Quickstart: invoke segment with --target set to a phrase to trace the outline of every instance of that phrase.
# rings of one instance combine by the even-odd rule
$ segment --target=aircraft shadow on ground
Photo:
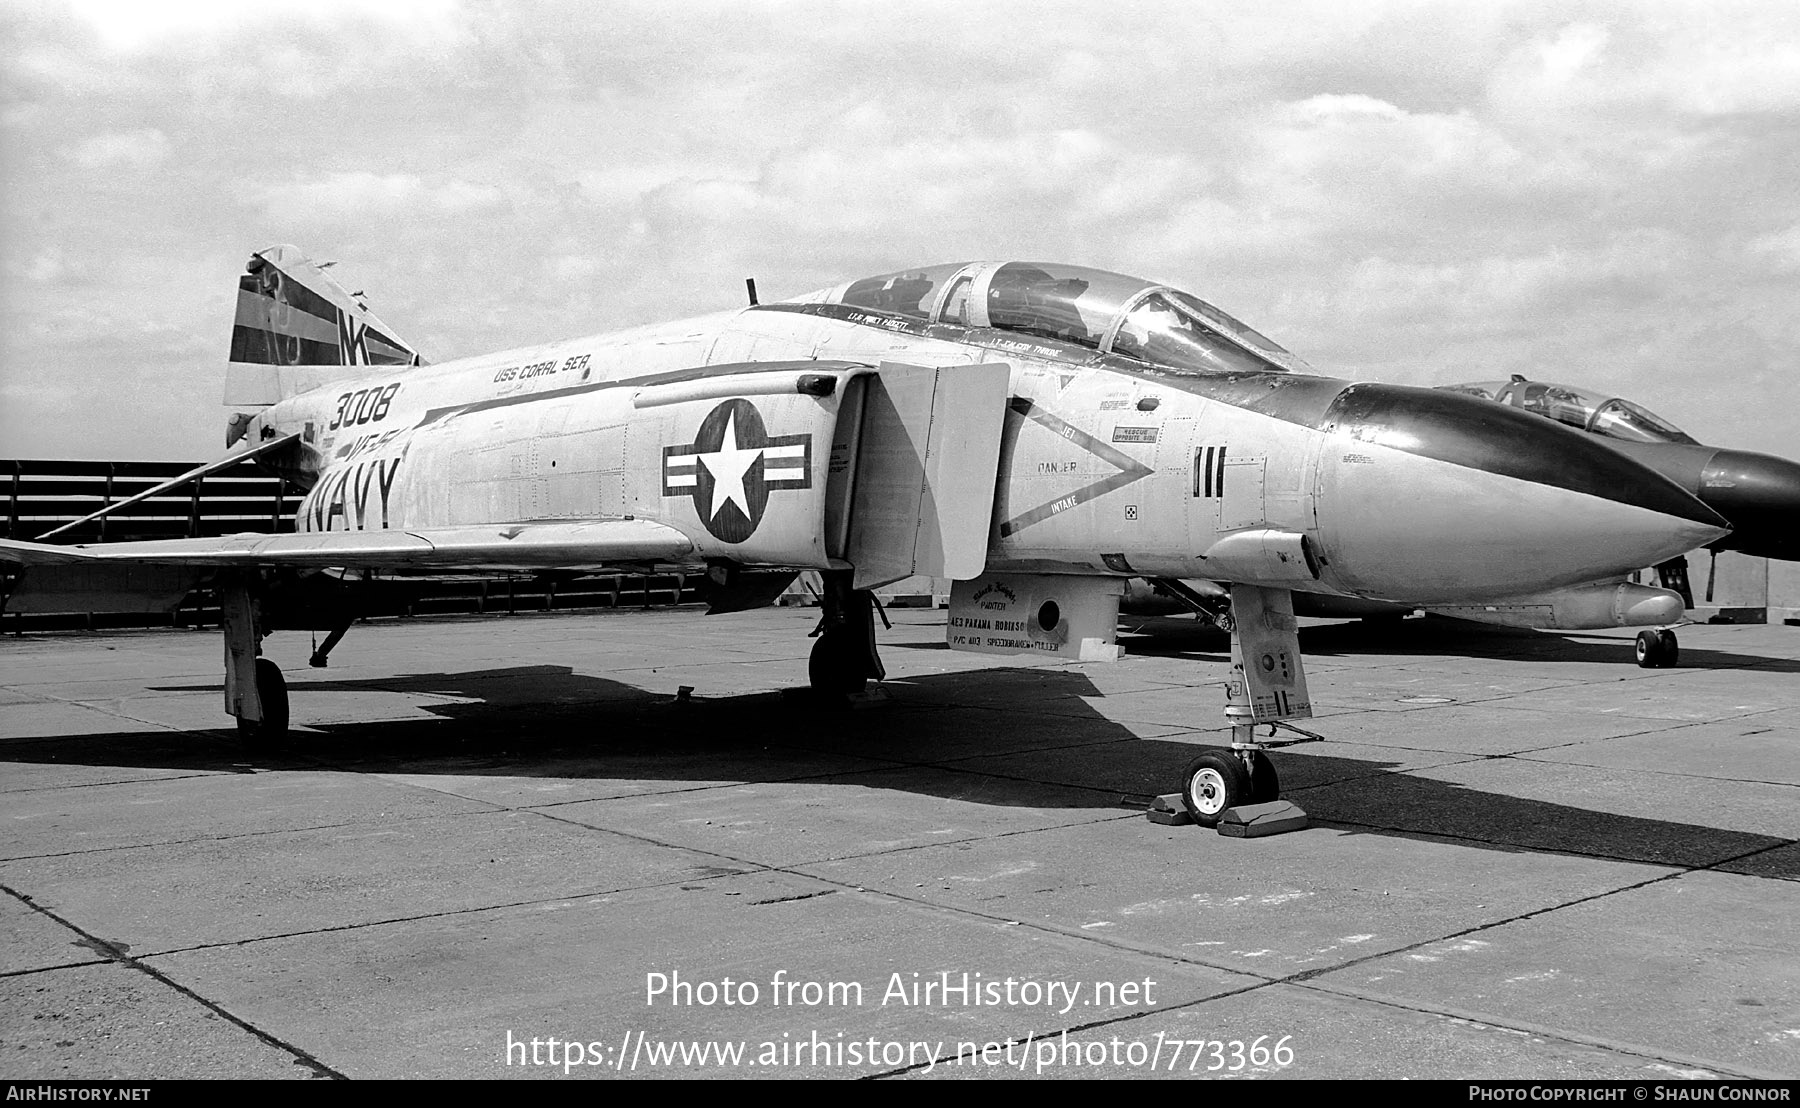
[[[402,692],[458,699],[424,706],[427,717],[325,724],[301,730],[278,749],[246,750],[231,731],[126,733],[11,740],[0,744],[0,762],[231,772],[284,769],[666,782],[676,787],[731,782],[809,781],[881,788],[1003,807],[1122,809],[1176,789],[1184,767],[1204,748],[1189,742],[1139,738],[1082,699],[1100,696],[1086,676],[1066,669],[1001,668],[922,676],[890,683],[891,702],[855,711],[818,705],[810,696],[770,692],[698,698],[688,704],[617,681],[544,665],[360,680],[297,681],[290,687],[296,720],[308,718],[308,700],[317,695]],[[1457,841],[1483,849],[1577,855],[1675,866],[1707,866],[1767,851],[1751,865],[1756,875],[1800,879],[1800,850],[1777,851],[1795,840],[1501,794],[1396,771],[1397,762],[1324,755],[1329,746],[1273,755],[1287,797],[1307,808],[1315,824],[1358,835]],[[155,691],[217,691],[217,685],[185,685]]]
[[[1299,636],[1305,656],[1351,657],[1373,653],[1406,656],[1462,656],[1506,662],[1577,661],[1635,665],[1632,639],[1501,627],[1442,617],[1417,619],[1384,619],[1303,625]],[[1128,632],[1122,639],[1129,654],[1166,657],[1193,656],[1213,660],[1229,657],[1229,638],[1224,633],[1187,618],[1165,617],[1123,621],[1121,627]],[[1678,668],[1703,669],[1755,668],[1769,672],[1800,673],[1800,660],[1763,657],[1696,647],[1684,642],[1680,648]]]

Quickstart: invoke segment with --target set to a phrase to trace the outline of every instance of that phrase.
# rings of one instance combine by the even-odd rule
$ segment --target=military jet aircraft
[[[1446,385],[1444,389],[1482,397],[1529,411],[1602,437],[1609,445],[1675,481],[1731,522],[1731,533],[1709,544],[1711,549],[1735,551],[1753,556],[1800,561],[1800,462],[1768,454],[1704,445],[1671,423],[1631,401],[1564,385],[1533,381],[1515,373],[1509,381]]]
[[[26,566],[14,604],[45,590],[82,591],[90,603],[178,596],[204,579],[218,588],[223,612],[226,708],[250,739],[277,737],[287,726],[286,684],[260,647],[268,631],[313,620],[317,606],[279,602],[284,588],[318,570],[349,578],[419,571],[705,568],[715,611],[766,604],[799,569],[822,574],[823,630],[811,653],[811,685],[839,698],[884,675],[874,636],[873,588],[919,573],[953,580],[947,639],[954,649],[1088,660],[1113,659],[1121,582],[1134,576],[1228,582],[1235,658],[1225,700],[1233,750],[1202,754],[1182,780],[1188,809],[1205,825],[1237,802],[1274,799],[1279,788],[1264,752],[1277,727],[1311,714],[1291,603],[1294,593],[1449,604],[1582,589],[1720,537],[1725,521],[1669,480],[1574,429],[1454,392],[1331,379],[1216,307],[1179,288],[1089,268],[1020,262],[955,263],[880,275],[785,301],[598,336],[430,365],[295,247],[259,251],[241,279],[227,386],[232,453],[213,467],[253,457],[307,489],[293,534],[70,545],[3,541],[0,557]]]
[[[1733,550],[1753,557],[1800,560],[1800,463],[1769,454],[1703,445],[1668,421],[1631,401],[1560,384],[1534,381],[1516,373],[1507,381],[1448,385],[1440,387],[1516,407],[1596,435],[1617,450],[1664,475],[1707,504],[1730,523],[1731,532],[1707,545],[1714,554]],[[1677,649],[1670,631],[1640,631],[1636,650],[1641,665],[1673,665]],[[1687,608],[1693,605],[1684,556],[1656,565],[1660,579],[1680,592]]]

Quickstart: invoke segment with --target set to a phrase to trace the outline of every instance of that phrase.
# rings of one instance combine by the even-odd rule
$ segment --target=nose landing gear
[[[1193,821],[1203,827],[1216,827],[1225,811],[1233,807],[1270,803],[1280,799],[1279,777],[1265,750],[1307,742],[1322,741],[1324,737],[1281,723],[1271,724],[1271,736],[1259,741],[1253,738],[1253,724],[1234,724],[1234,740],[1230,751],[1211,751],[1201,755],[1189,764],[1183,776],[1182,801]],[[1278,726],[1302,736],[1294,739],[1277,740],[1271,737]]]
[[[1232,678],[1227,686],[1226,717],[1233,727],[1231,750],[1204,752],[1188,766],[1182,778],[1181,800],[1194,822],[1204,827],[1217,827],[1229,808],[1274,802],[1280,798],[1279,777],[1265,750],[1323,739],[1283,721],[1311,716],[1290,591],[1235,585],[1231,589]],[[1294,732],[1299,738],[1276,740],[1273,736],[1278,727]],[[1259,741],[1254,735],[1257,725],[1269,725],[1270,736]]]

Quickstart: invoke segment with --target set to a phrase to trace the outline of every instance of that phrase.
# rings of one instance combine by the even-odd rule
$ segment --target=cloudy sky
[[[1635,398],[1709,442],[1800,457],[1800,5],[1787,1],[1489,3],[835,4],[329,2],[278,4],[0,0],[0,457],[209,458],[223,445],[221,386],[237,275],[252,248],[292,241],[323,260],[432,361],[736,305],[751,274],[767,299],[911,265],[991,256],[1072,262],[1156,278],[1197,291],[1335,375],[1424,385],[1525,374]]]

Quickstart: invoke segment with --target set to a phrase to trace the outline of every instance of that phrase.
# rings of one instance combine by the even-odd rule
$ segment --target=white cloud
[[[1793,188],[1794,119],[1800,118],[1800,5],[1680,0],[1147,4],[1103,9],[1081,4],[852,7],[608,4],[368,6],[329,0],[302,6],[32,4],[7,13],[5,153],[0,175],[0,324],[10,357],[85,371],[109,319],[157,319],[195,335],[201,361],[217,355],[237,267],[250,248],[287,240],[343,260],[389,322],[442,357],[739,304],[749,274],[767,299],[908,265],[975,257],[1028,257],[1102,266],[1184,285],[1267,331],[1322,368],[1418,382],[1541,362],[1603,377],[1675,418],[1695,364],[1719,367],[1707,380],[1721,410],[1790,411],[1800,349],[1800,196]],[[176,347],[160,335],[150,358],[181,374]],[[73,262],[95,257],[141,259],[141,270]],[[1780,386],[1791,403],[1747,398],[1743,390]],[[173,263],[200,242],[224,258]],[[93,318],[59,312],[72,303],[104,306]]]
[[[1640,119],[1655,111],[1697,118],[1752,113],[1782,113],[1800,108],[1800,9],[1792,4],[1723,0],[1719,2],[1646,5],[1641,11],[1588,5],[1596,16],[1540,29],[1496,67],[1490,82],[1490,101],[1511,113],[1546,113],[1551,122],[1595,114]]]
[[[120,52],[142,52],[208,35],[227,35],[243,30],[298,24],[327,28],[370,24],[406,33],[410,37],[427,37],[447,32],[460,6],[455,0],[383,0],[377,5],[358,0],[310,0],[302,5],[264,5],[231,0],[159,0],[154,4],[136,0],[68,0],[68,7],[108,49]]]
[[[1769,272],[1780,275],[1800,275],[1800,223],[1795,223],[1784,230],[1755,237],[1746,245],[1747,265],[1766,267]]]
[[[379,174],[366,171],[333,172],[317,178],[251,190],[273,220],[354,224],[397,213],[465,213],[502,204],[507,197],[499,187],[452,179],[431,184],[417,175],[401,173]]]
[[[562,254],[546,260],[550,278],[559,284],[576,285],[610,273],[612,266],[606,258],[588,254]]]
[[[91,170],[119,167],[147,169],[165,161],[171,154],[171,144],[161,130],[146,128],[133,131],[96,135],[64,151],[64,156],[82,168]]]

